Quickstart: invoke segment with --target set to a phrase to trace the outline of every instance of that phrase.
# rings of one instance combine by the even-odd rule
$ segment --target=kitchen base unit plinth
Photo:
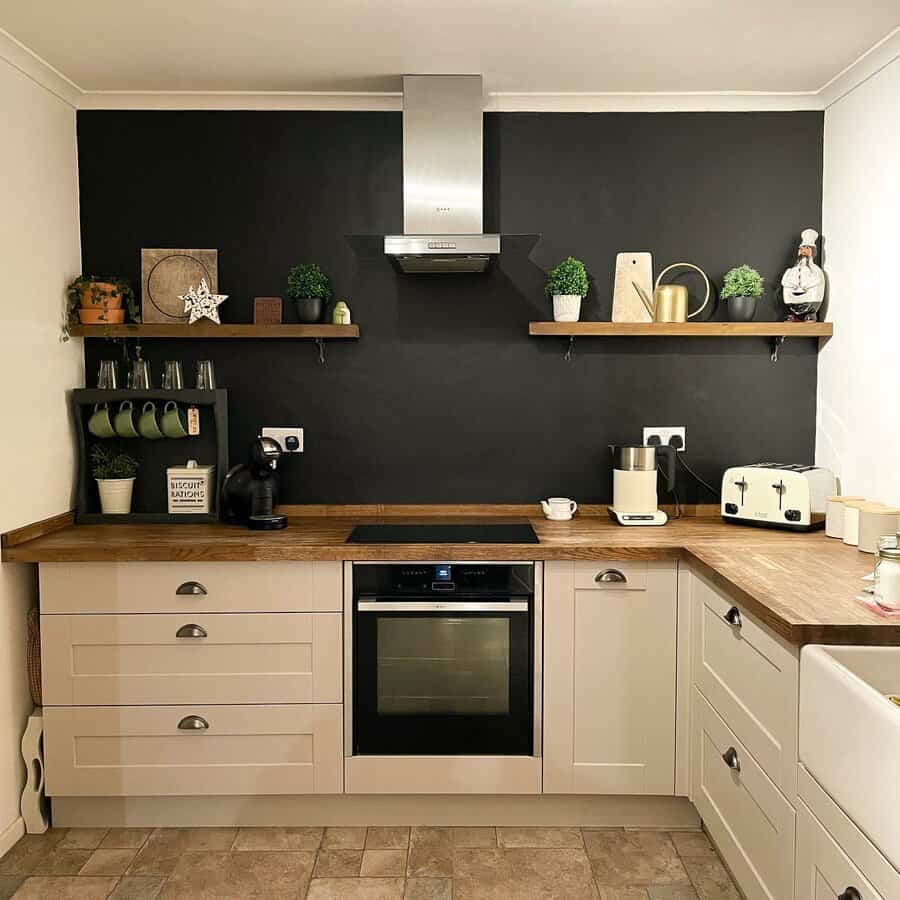
[[[540,794],[542,762],[539,757],[523,757],[486,756],[480,757],[450,756],[357,756],[345,759],[345,785],[348,794],[505,794]]]
[[[326,826],[391,825],[476,826],[485,824],[515,826],[570,826],[576,823],[587,828],[630,827],[640,829],[684,830],[698,829],[701,823],[694,807],[684,798],[662,797],[593,796],[455,795],[301,795],[293,796],[246,796],[117,798],[59,797],[53,800],[54,824],[58,827],[189,827]]]

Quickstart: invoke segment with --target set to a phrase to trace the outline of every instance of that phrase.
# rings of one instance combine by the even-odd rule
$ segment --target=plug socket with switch
[[[643,444],[650,446],[669,446],[673,448],[677,451],[684,451],[686,448],[686,427],[682,426],[672,427],[656,427],[643,427]]]
[[[284,453],[302,453],[304,449],[304,429],[301,427],[263,427],[261,430],[261,436],[271,438],[276,440]]]

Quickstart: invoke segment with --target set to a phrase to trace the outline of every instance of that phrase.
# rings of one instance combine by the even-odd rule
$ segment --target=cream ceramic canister
[[[887,535],[896,534],[900,525],[900,508],[891,507],[872,503],[860,508],[858,536],[858,549],[863,552],[873,553],[877,551],[879,538]]]
[[[849,546],[858,546],[860,510],[863,506],[870,505],[864,500],[848,501],[844,503],[843,534],[842,538],[844,543]]]
[[[838,539],[842,539],[844,531],[844,522],[845,504],[852,501],[861,501],[865,498],[858,496],[851,496],[835,495],[827,498],[826,509],[826,518],[825,533],[827,537]]]

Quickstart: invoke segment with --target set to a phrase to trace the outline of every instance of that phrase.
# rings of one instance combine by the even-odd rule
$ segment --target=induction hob
[[[359,525],[354,528],[347,539],[347,543],[366,544],[455,544],[472,543],[495,544],[536,544],[540,542],[530,523],[492,523],[488,524],[377,524]]]

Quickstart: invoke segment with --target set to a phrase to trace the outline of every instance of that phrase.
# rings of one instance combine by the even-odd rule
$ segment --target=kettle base
[[[617,510],[612,506],[608,506],[609,517],[620,525],[627,526],[660,526],[665,525],[668,521],[668,516],[663,510],[657,510],[651,513],[633,513]]]

